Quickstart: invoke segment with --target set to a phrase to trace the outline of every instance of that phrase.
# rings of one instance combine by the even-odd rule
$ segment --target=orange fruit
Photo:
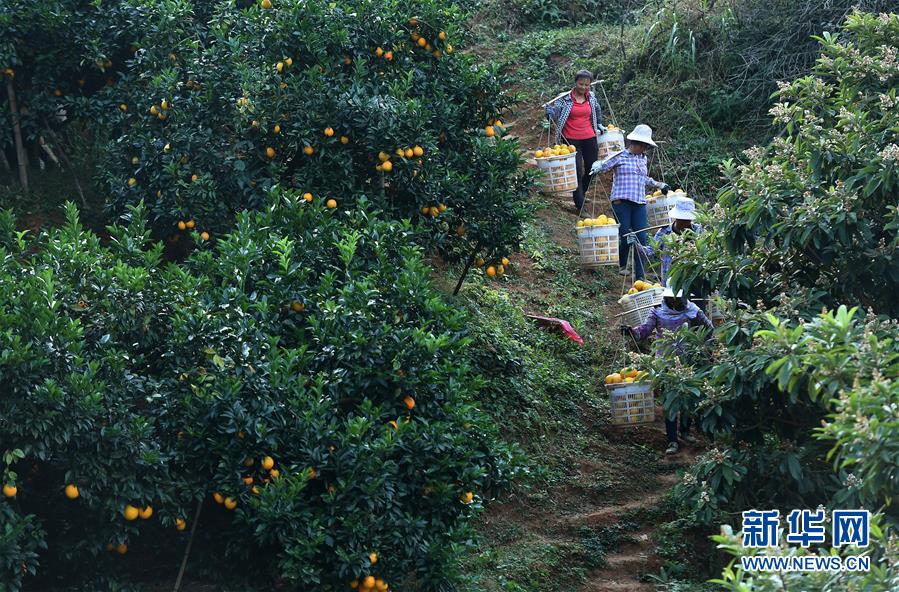
[[[261,462],[261,465],[264,470],[270,470],[274,467],[275,461],[271,456],[265,456]]]
[[[460,496],[460,500],[464,503],[466,504],[470,504],[473,500],[473,493],[471,492],[467,492]]]
[[[153,510],[152,506],[148,505],[148,506],[144,508],[139,511],[140,518],[145,520],[151,518],[153,514]]]
[[[252,485],[253,483],[253,477],[251,476],[245,476],[243,479],[244,483],[248,485]]]
[[[68,499],[77,499],[80,494],[78,489],[76,485],[69,483],[65,488],[65,494]]]
[[[270,474],[271,477],[277,479],[279,476],[280,478],[280,471],[277,469],[271,469]]]
[[[262,0],[261,4],[261,8],[267,10],[272,8],[272,2],[269,0]]]
[[[393,59],[393,52],[391,51],[389,51],[384,54],[384,58],[389,61]]]
[[[168,110],[169,108],[169,104],[167,100],[165,99],[164,98],[160,105],[160,107],[164,110]]]
[[[274,158],[276,154],[275,150],[271,147],[267,147],[266,150],[266,156],[269,158]]]
[[[376,552],[372,552],[369,556],[370,563],[373,565],[377,564],[378,560],[378,556]]]
[[[490,277],[495,277],[496,275],[496,268],[492,265],[487,267],[486,272],[487,276]]]
[[[334,131],[332,127],[328,127],[324,129],[324,135],[327,137],[331,137],[334,135]]]
[[[248,457],[243,462],[243,466],[249,467],[254,465],[256,461],[252,458]],[[244,432],[240,432],[241,434]]]
[[[303,312],[305,308],[305,307],[304,303],[298,301],[294,301],[291,305],[291,309],[295,312]],[[263,467],[267,469],[266,470],[271,467],[266,468],[263,463]]]
[[[345,145],[349,143],[349,138],[346,136],[341,136],[340,139],[341,144],[343,144]]]
[[[439,214],[439,208],[432,205],[429,209],[430,215],[433,217],[437,217]]]
[[[466,232],[466,231],[463,225],[461,225],[456,228],[456,234],[460,237],[464,236]]]
[[[309,192],[307,192],[303,194],[303,199],[307,202],[311,202],[313,199],[313,195]]]
[[[384,51],[380,46],[376,48],[375,52],[374,52],[377,57],[382,57],[384,53]]]
[[[453,46],[450,44],[449,43],[446,47],[446,51],[448,54],[452,54],[454,50]]]
[[[213,492],[213,497],[216,502],[217,503],[222,504],[224,500],[224,497],[218,492]]]
[[[287,57],[284,61],[287,66],[292,66],[293,61],[291,57]]]
[[[428,215],[430,211],[430,208],[427,206],[423,206],[421,209],[421,213],[424,215]]]
[[[386,153],[382,151],[381,150],[378,154],[379,161],[383,163],[389,159],[389,155]]]
[[[404,403],[410,411],[411,410],[415,407],[415,400],[410,396],[406,396],[403,400]]]
[[[419,37],[417,40],[417,44],[421,47],[426,47],[428,43],[427,42],[423,37]]]
[[[438,35],[438,38],[442,41],[446,40],[447,36],[447,35],[444,31],[440,31]]]
[[[305,146],[303,149],[304,154],[308,155],[312,155],[314,153],[315,149],[311,146]]]
[[[186,228],[191,229],[193,229],[195,226],[195,222],[193,219],[186,221]]]
[[[392,162],[388,160],[381,165],[383,170],[386,172],[391,172],[393,167]]]
[[[200,238],[204,241],[208,241],[210,237],[209,233],[205,231],[200,234]]]
[[[181,531],[185,530],[186,526],[186,522],[182,517],[181,519],[180,517],[175,519],[175,526],[177,530]]]
[[[124,518],[129,521],[132,521],[138,518],[140,514],[140,510],[136,507],[130,505],[126,505],[123,511]]]
[[[419,157],[423,156],[424,152],[424,149],[420,146],[416,145],[413,149],[414,156]]]
[[[136,185],[137,185],[138,182],[137,182],[136,178],[132,177],[128,179],[128,185],[132,187]]]
[[[412,158],[414,155],[414,149],[410,148],[406,148],[403,153],[406,158]]]
[[[226,509],[231,510],[235,509],[237,505],[237,501],[229,497],[225,497],[223,502]]]
[[[445,212],[447,208],[447,207],[444,203],[440,203],[439,205],[438,203],[438,211],[441,213]]]
[[[498,275],[503,275],[505,270],[505,269],[504,265],[501,264],[497,266],[496,271]]]
[[[281,126],[276,124],[273,129],[273,131],[275,134],[279,134],[281,131]]]
[[[195,182],[199,179],[198,175],[194,174],[191,177],[191,182]]]
[[[493,126],[488,125],[485,129],[486,136],[489,137],[494,137],[495,135],[495,131]]]
[[[386,592],[388,589],[388,585],[383,579],[379,578],[377,580],[376,578],[375,589],[379,592]]]
[[[128,105],[123,103],[119,105],[119,109],[123,112],[127,112],[128,108]]]
[[[328,199],[326,203],[326,207],[330,209],[334,209],[337,207],[337,203],[335,199],[331,198],[333,199]]]
[[[375,578],[370,575],[365,577],[362,583],[362,587],[372,589],[375,585]]]
[[[5,484],[3,487],[3,493],[5,497],[10,498],[15,497],[17,493],[17,486],[10,484]]]
[[[502,260],[502,265],[504,266],[508,266],[510,263],[509,259],[505,257],[503,257]]]
[[[482,257],[477,257],[477,259],[475,261],[475,265],[476,267],[480,267],[484,265],[485,261]]]
[[[115,548],[115,549],[118,554],[122,555],[126,554],[128,550],[128,546],[124,543],[119,543]]]

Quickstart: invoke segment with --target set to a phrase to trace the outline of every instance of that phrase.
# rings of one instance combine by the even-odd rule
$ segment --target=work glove
[[[590,173],[593,175],[597,174],[605,161],[599,161],[597,160],[592,164]]]
[[[607,130],[608,129],[604,126],[600,125],[598,127],[600,134],[605,134]]]
[[[626,235],[626,241],[628,245],[631,245],[638,242],[637,237],[634,233],[630,233]]]
[[[659,188],[661,192],[665,195],[667,195],[670,190],[670,186],[666,183],[662,183]]]
[[[633,335],[633,331],[631,327],[627,325],[620,325],[619,329],[622,336],[626,337],[631,336]]]

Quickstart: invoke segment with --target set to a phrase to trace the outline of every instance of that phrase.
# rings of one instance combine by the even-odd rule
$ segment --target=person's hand
[[[630,326],[626,325],[620,325],[619,329],[622,336],[626,337],[631,336],[632,336],[633,332],[632,328]]]
[[[630,233],[626,235],[626,241],[628,245],[631,245],[637,242],[637,238],[635,234],[634,233]]]
[[[670,186],[666,183],[662,183],[659,188],[661,192],[665,195],[667,195],[668,194],[670,190]]]
[[[605,126],[599,125],[598,128],[600,132],[600,134],[605,134],[607,130],[607,129]]]
[[[591,175],[597,174],[601,167],[604,161],[596,161],[592,164],[591,168],[591,172],[590,170]]]

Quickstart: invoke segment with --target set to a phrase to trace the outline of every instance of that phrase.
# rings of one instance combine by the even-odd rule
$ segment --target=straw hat
[[[627,137],[628,140],[637,141],[648,144],[652,146],[658,146],[652,139],[652,130],[647,124],[639,124],[634,129]]]
[[[669,217],[673,219],[684,220],[689,220],[691,221],[696,219],[696,208],[694,200],[687,197],[677,199],[673,208],[669,212]]]

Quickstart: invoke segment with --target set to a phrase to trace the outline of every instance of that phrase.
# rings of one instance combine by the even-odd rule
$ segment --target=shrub
[[[896,319],[897,259],[896,163],[895,60],[899,15],[855,13],[847,19],[842,35],[825,34],[821,40],[823,52],[813,74],[781,86],[780,101],[771,109],[776,121],[785,125],[785,136],[748,152],[748,164],[727,166],[728,183],[707,219],[709,231],[694,241],[674,241],[675,262],[670,279],[677,286],[719,289],[731,302],[730,319],[717,329],[711,345],[681,339],[687,363],[673,370],[656,362],[657,381],[665,385],[668,409],[698,414],[702,429],[715,436],[717,449],[690,469],[674,493],[691,517],[707,524],[722,518],[724,513],[762,507],[865,507],[881,514],[886,540],[899,524],[895,498],[899,453],[895,418],[897,365]],[[863,321],[856,303],[870,308]]]
[[[372,575],[403,589],[442,590],[455,579],[454,558],[469,540],[468,519],[515,475],[518,454],[497,440],[495,428],[474,405],[473,394],[480,382],[466,363],[465,315],[444,302],[431,287],[411,225],[385,221],[363,195],[354,196],[354,211],[305,202],[301,193],[275,188],[264,210],[239,215],[234,233],[204,243],[181,265],[163,265],[161,244],[150,242],[144,208],[131,209],[128,225],[111,227],[108,247],[80,227],[73,206],[63,227],[31,239],[15,232],[11,216],[3,215],[0,293],[6,305],[0,324],[0,380],[10,386],[0,402],[0,439],[6,454],[1,479],[18,486],[17,496],[0,501],[0,512],[11,520],[2,536],[4,580],[20,590],[22,562],[39,584],[98,589],[110,581],[127,582],[143,563],[172,564],[186,534],[202,501],[192,567],[218,580],[269,590],[277,580],[296,588],[343,589],[354,579]],[[128,506],[154,509],[150,519],[126,520]],[[65,485],[77,485],[79,498],[66,499]],[[220,494],[230,506],[215,503]]]

